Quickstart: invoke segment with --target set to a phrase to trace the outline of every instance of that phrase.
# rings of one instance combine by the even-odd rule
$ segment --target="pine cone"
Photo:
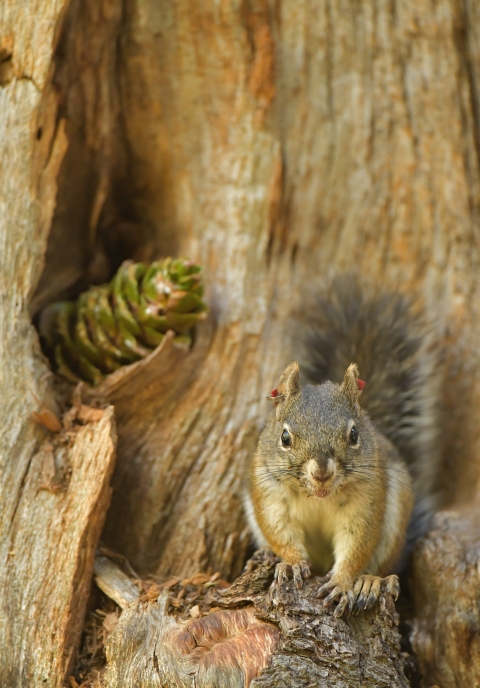
[[[167,258],[147,266],[129,261],[123,263],[110,283],[92,288],[81,294],[77,302],[65,301],[52,304],[43,311],[40,321],[40,333],[45,344],[45,350],[57,372],[72,382],[85,381],[96,386],[110,373],[127,364],[137,361],[150,354],[160,343],[168,330],[174,330],[178,341],[191,343],[190,332],[197,321],[205,317],[207,308],[202,300],[203,290],[201,268],[187,260]]]

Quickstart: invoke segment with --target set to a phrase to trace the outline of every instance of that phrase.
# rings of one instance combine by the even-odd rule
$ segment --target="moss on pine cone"
[[[81,294],[77,301],[63,301],[52,304],[43,311],[40,321],[40,332],[45,346],[45,350],[56,372],[73,382],[85,381],[93,385],[99,384],[105,376],[123,366],[139,360],[150,354],[160,343],[168,330],[174,330],[177,340],[191,343],[190,332],[197,321],[205,317],[207,308],[203,300],[202,268],[185,259],[166,258],[148,265],[128,261],[123,263],[109,284],[93,287]]]

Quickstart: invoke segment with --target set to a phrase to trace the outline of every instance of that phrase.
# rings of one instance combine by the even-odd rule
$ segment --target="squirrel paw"
[[[338,602],[333,615],[338,618],[342,616],[348,605],[349,613],[353,610],[355,602],[355,595],[350,585],[343,583],[334,575],[323,585],[322,585],[317,594],[317,597],[322,597],[328,593],[324,600],[324,606],[328,608],[338,597]]]
[[[296,564],[290,565],[285,562],[281,562],[276,565],[273,585],[276,587],[285,585],[288,581],[288,570],[291,565],[293,580],[296,588],[302,588],[304,579],[308,578],[311,576],[308,561],[302,560]]]
[[[379,576],[365,575],[361,575],[354,584],[355,606],[356,610],[359,611],[370,609],[376,602],[380,593],[382,580]]]
[[[392,575],[385,578],[381,578],[377,576],[365,575],[361,575],[357,580],[354,587],[355,605],[357,611],[366,610],[372,607],[377,601],[383,587],[385,592],[393,596],[397,600],[400,592],[399,581],[397,575]]]
[[[399,598],[400,590],[399,579],[397,575],[391,575],[382,579],[385,586],[385,591],[390,594],[394,597],[395,601]]]

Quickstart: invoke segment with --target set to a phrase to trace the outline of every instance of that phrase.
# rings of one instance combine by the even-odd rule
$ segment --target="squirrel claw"
[[[298,563],[291,565],[293,580],[295,587],[298,589],[303,587],[303,581],[311,575],[308,562],[304,560],[298,561]],[[288,581],[288,568],[291,566],[285,562],[281,562],[276,565],[273,585],[277,587],[285,585]]]
[[[342,594],[338,603],[334,611],[334,617],[339,618],[342,616],[346,608],[349,603],[349,599],[348,592]]]
[[[304,579],[309,578],[311,574],[310,569],[308,564],[306,560],[302,560],[296,564],[292,564],[292,570],[293,578],[295,585],[298,589],[302,588]]]
[[[336,586],[324,600],[324,606],[328,607],[329,606],[334,602],[339,595],[343,595],[343,591],[340,587]]]
[[[336,584],[331,585],[330,580],[324,584],[320,587],[317,593],[317,598],[318,598],[322,597],[328,593],[334,588],[336,587]]]
[[[397,600],[400,591],[398,578],[395,574],[385,578],[381,578],[377,576],[363,575],[358,578],[356,582],[353,590],[355,598],[355,607],[357,611],[364,611],[374,606],[380,596],[381,588],[384,588],[386,593],[391,594]]]
[[[328,581],[321,586],[317,593],[317,597],[322,597],[326,596],[324,600],[324,607],[329,607],[334,601],[338,600],[334,615],[337,618],[342,616],[348,606],[349,614],[354,611],[358,612],[367,610],[373,607],[378,600],[381,592],[383,590],[397,599],[400,591],[398,577],[394,575],[383,578],[371,575],[362,575],[358,577],[352,589],[346,580],[340,583],[333,574]]]
[[[348,606],[349,614],[351,614],[354,608],[355,604],[355,596],[352,590],[348,590],[347,592],[348,602]]]
[[[355,606],[357,611],[364,611],[372,607],[377,600],[380,592],[380,586],[381,580],[378,576],[364,575],[358,578],[354,586],[354,594],[356,598]]]
[[[334,600],[336,596],[343,592],[347,592],[343,585],[340,585],[338,579],[330,572],[326,577],[327,579],[325,583],[320,587],[317,593],[317,597],[323,597],[329,593],[331,593],[325,599],[325,603],[329,599]]]
[[[350,613],[353,609],[355,604],[355,596],[352,589],[347,589],[337,584],[333,578],[320,587],[316,597],[321,597],[328,593],[324,600],[324,607],[329,607],[334,601],[338,599],[337,605],[334,611],[334,616],[337,618],[341,617],[347,608],[347,606]]]
[[[276,565],[275,569],[274,578],[274,586],[283,586],[288,581],[287,568],[288,565],[284,562],[281,562]]]
[[[400,589],[399,580],[397,575],[391,575],[382,580],[385,582],[385,589],[387,593],[392,595],[397,602],[400,593]]]
[[[303,579],[311,577],[311,573],[309,563],[305,560],[301,560],[298,565],[300,566],[302,574]]]
[[[369,608],[373,607],[378,598],[373,592],[370,592],[370,593],[364,603],[364,610],[371,609]]]

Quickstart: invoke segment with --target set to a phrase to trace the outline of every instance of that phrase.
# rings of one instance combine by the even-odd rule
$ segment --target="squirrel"
[[[250,528],[259,547],[269,547],[282,561],[276,568],[274,585],[285,584],[290,565],[295,585],[300,588],[311,570],[328,578],[317,593],[327,607],[337,601],[334,613],[338,618],[348,609],[366,610],[375,604],[383,587],[397,598],[400,590],[395,567],[414,539],[425,532],[436,505],[435,479],[437,458],[436,443],[438,422],[437,355],[421,313],[413,311],[413,302],[402,295],[376,290],[352,276],[338,276],[317,299],[294,332],[302,331],[300,357],[308,385],[300,385],[300,366],[296,361],[288,365],[268,398],[276,405],[259,439],[258,446],[247,467],[244,505]],[[366,381],[359,379],[359,366]]]

